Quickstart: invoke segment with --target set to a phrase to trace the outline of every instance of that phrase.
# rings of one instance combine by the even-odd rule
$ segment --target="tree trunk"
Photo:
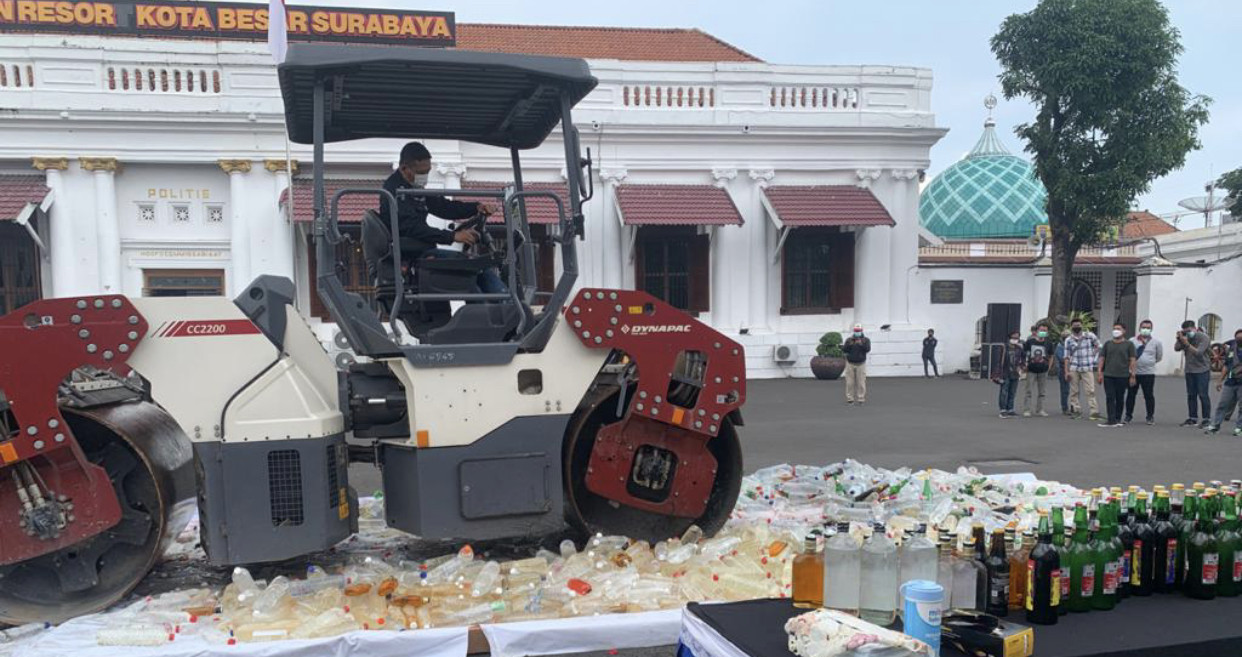
[[[1052,274],[1050,296],[1047,316],[1054,322],[1061,322],[1063,317],[1068,314],[1073,282],[1072,275],[1073,266],[1078,247],[1073,241],[1069,229],[1058,230],[1059,226],[1054,226],[1052,232]]]

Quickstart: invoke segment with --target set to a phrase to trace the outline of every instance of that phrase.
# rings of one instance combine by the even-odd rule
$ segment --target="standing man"
[[[1132,421],[1139,391],[1141,386],[1146,408],[1146,424],[1154,425],[1155,400],[1154,393],[1156,365],[1163,359],[1163,346],[1161,341],[1153,336],[1153,324],[1151,320],[1143,320],[1140,325],[1139,334],[1132,339],[1136,349],[1136,382],[1129,387],[1126,398],[1126,406],[1124,422],[1128,424]]]
[[[867,386],[866,381],[866,363],[867,355],[871,349],[870,340],[864,334],[862,324],[854,324],[851,336],[846,339],[842,347],[847,362],[845,374],[846,384],[846,398],[847,404],[854,404],[856,400],[859,406],[865,404]]]
[[[934,336],[934,329],[928,329],[927,336],[923,339],[922,356],[925,377],[931,377],[928,373],[928,365],[930,365],[936,377],[939,377],[938,368],[935,357],[935,351],[938,341]]]
[[[1210,399],[1210,338],[1204,332],[1197,330],[1195,322],[1187,319],[1182,325],[1182,329],[1177,333],[1175,351],[1183,352],[1185,356],[1183,368],[1187,392],[1188,410],[1188,418],[1180,426],[1206,428],[1210,423],[1211,404]],[[1199,411],[1202,410],[1203,420],[1199,420]]]
[[[1035,335],[1026,341],[1024,348],[1027,375],[1025,379],[1024,394],[1024,406],[1023,417],[1031,417],[1031,406],[1032,388],[1036,389],[1037,395],[1035,406],[1035,414],[1041,417],[1047,417],[1048,413],[1044,409],[1047,379],[1054,348],[1048,337],[1049,333],[1047,325],[1041,323],[1036,328]]]
[[[1014,410],[1016,394],[1019,382],[1025,372],[1025,352],[1019,332],[1015,330],[1010,334],[1008,342],[1005,346],[998,364],[992,375],[992,380],[1000,386],[998,397],[999,417],[1005,419],[1017,416]]]
[[[1099,362],[1097,381],[1105,386],[1108,419],[1097,426],[1112,428],[1124,426],[1122,414],[1127,388],[1136,385],[1135,375],[1136,369],[1136,346],[1125,338],[1125,325],[1119,322],[1113,325],[1112,339],[1103,345]]]
[[[1223,366],[1221,370],[1221,377],[1216,389],[1221,393],[1212,422],[1204,433],[1216,434],[1227,417],[1242,400],[1242,329],[1237,329],[1234,335],[1234,340],[1224,345]],[[1233,436],[1242,438],[1242,412],[1239,412],[1236,420]]]
[[[1089,419],[1096,420],[1100,419],[1095,391],[1096,375],[1100,345],[1099,340],[1095,334],[1085,330],[1081,320],[1075,318],[1071,323],[1071,334],[1065,341],[1065,376],[1070,385],[1069,396],[1070,416],[1076,418],[1081,416],[1082,410],[1080,395],[1085,393],[1090,411]]]

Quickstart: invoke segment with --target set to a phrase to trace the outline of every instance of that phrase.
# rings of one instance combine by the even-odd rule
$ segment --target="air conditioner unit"
[[[798,347],[795,345],[787,345],[780,344],[774,345],[772,355],[774,362],[781,363],[788,363],[795,362],[798,358]]]

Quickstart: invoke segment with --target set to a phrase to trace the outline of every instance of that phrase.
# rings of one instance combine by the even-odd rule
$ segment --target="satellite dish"
[[[1181,200],[1178,204],[1182,207],[1195,213],[1203,213],[1205,221],[1205,226],[1210,226],[1212,213],[1226,209],[1230,204],[1228,196],[1224,195],[1218,197],[1214,195],[1204,196],[1192,197]]]

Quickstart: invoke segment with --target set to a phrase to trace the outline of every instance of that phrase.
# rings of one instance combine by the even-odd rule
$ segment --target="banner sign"
[[[86,1],[52,0],[0,0],[0,33],[32,32],[220,40],[224,39],[262,41],[267,40],[268,8],[264,3],[114,0]],[[456,44],[455,15],[451,12],[291,6],[286,10],[289,41],[328,41],[448,47]]]

